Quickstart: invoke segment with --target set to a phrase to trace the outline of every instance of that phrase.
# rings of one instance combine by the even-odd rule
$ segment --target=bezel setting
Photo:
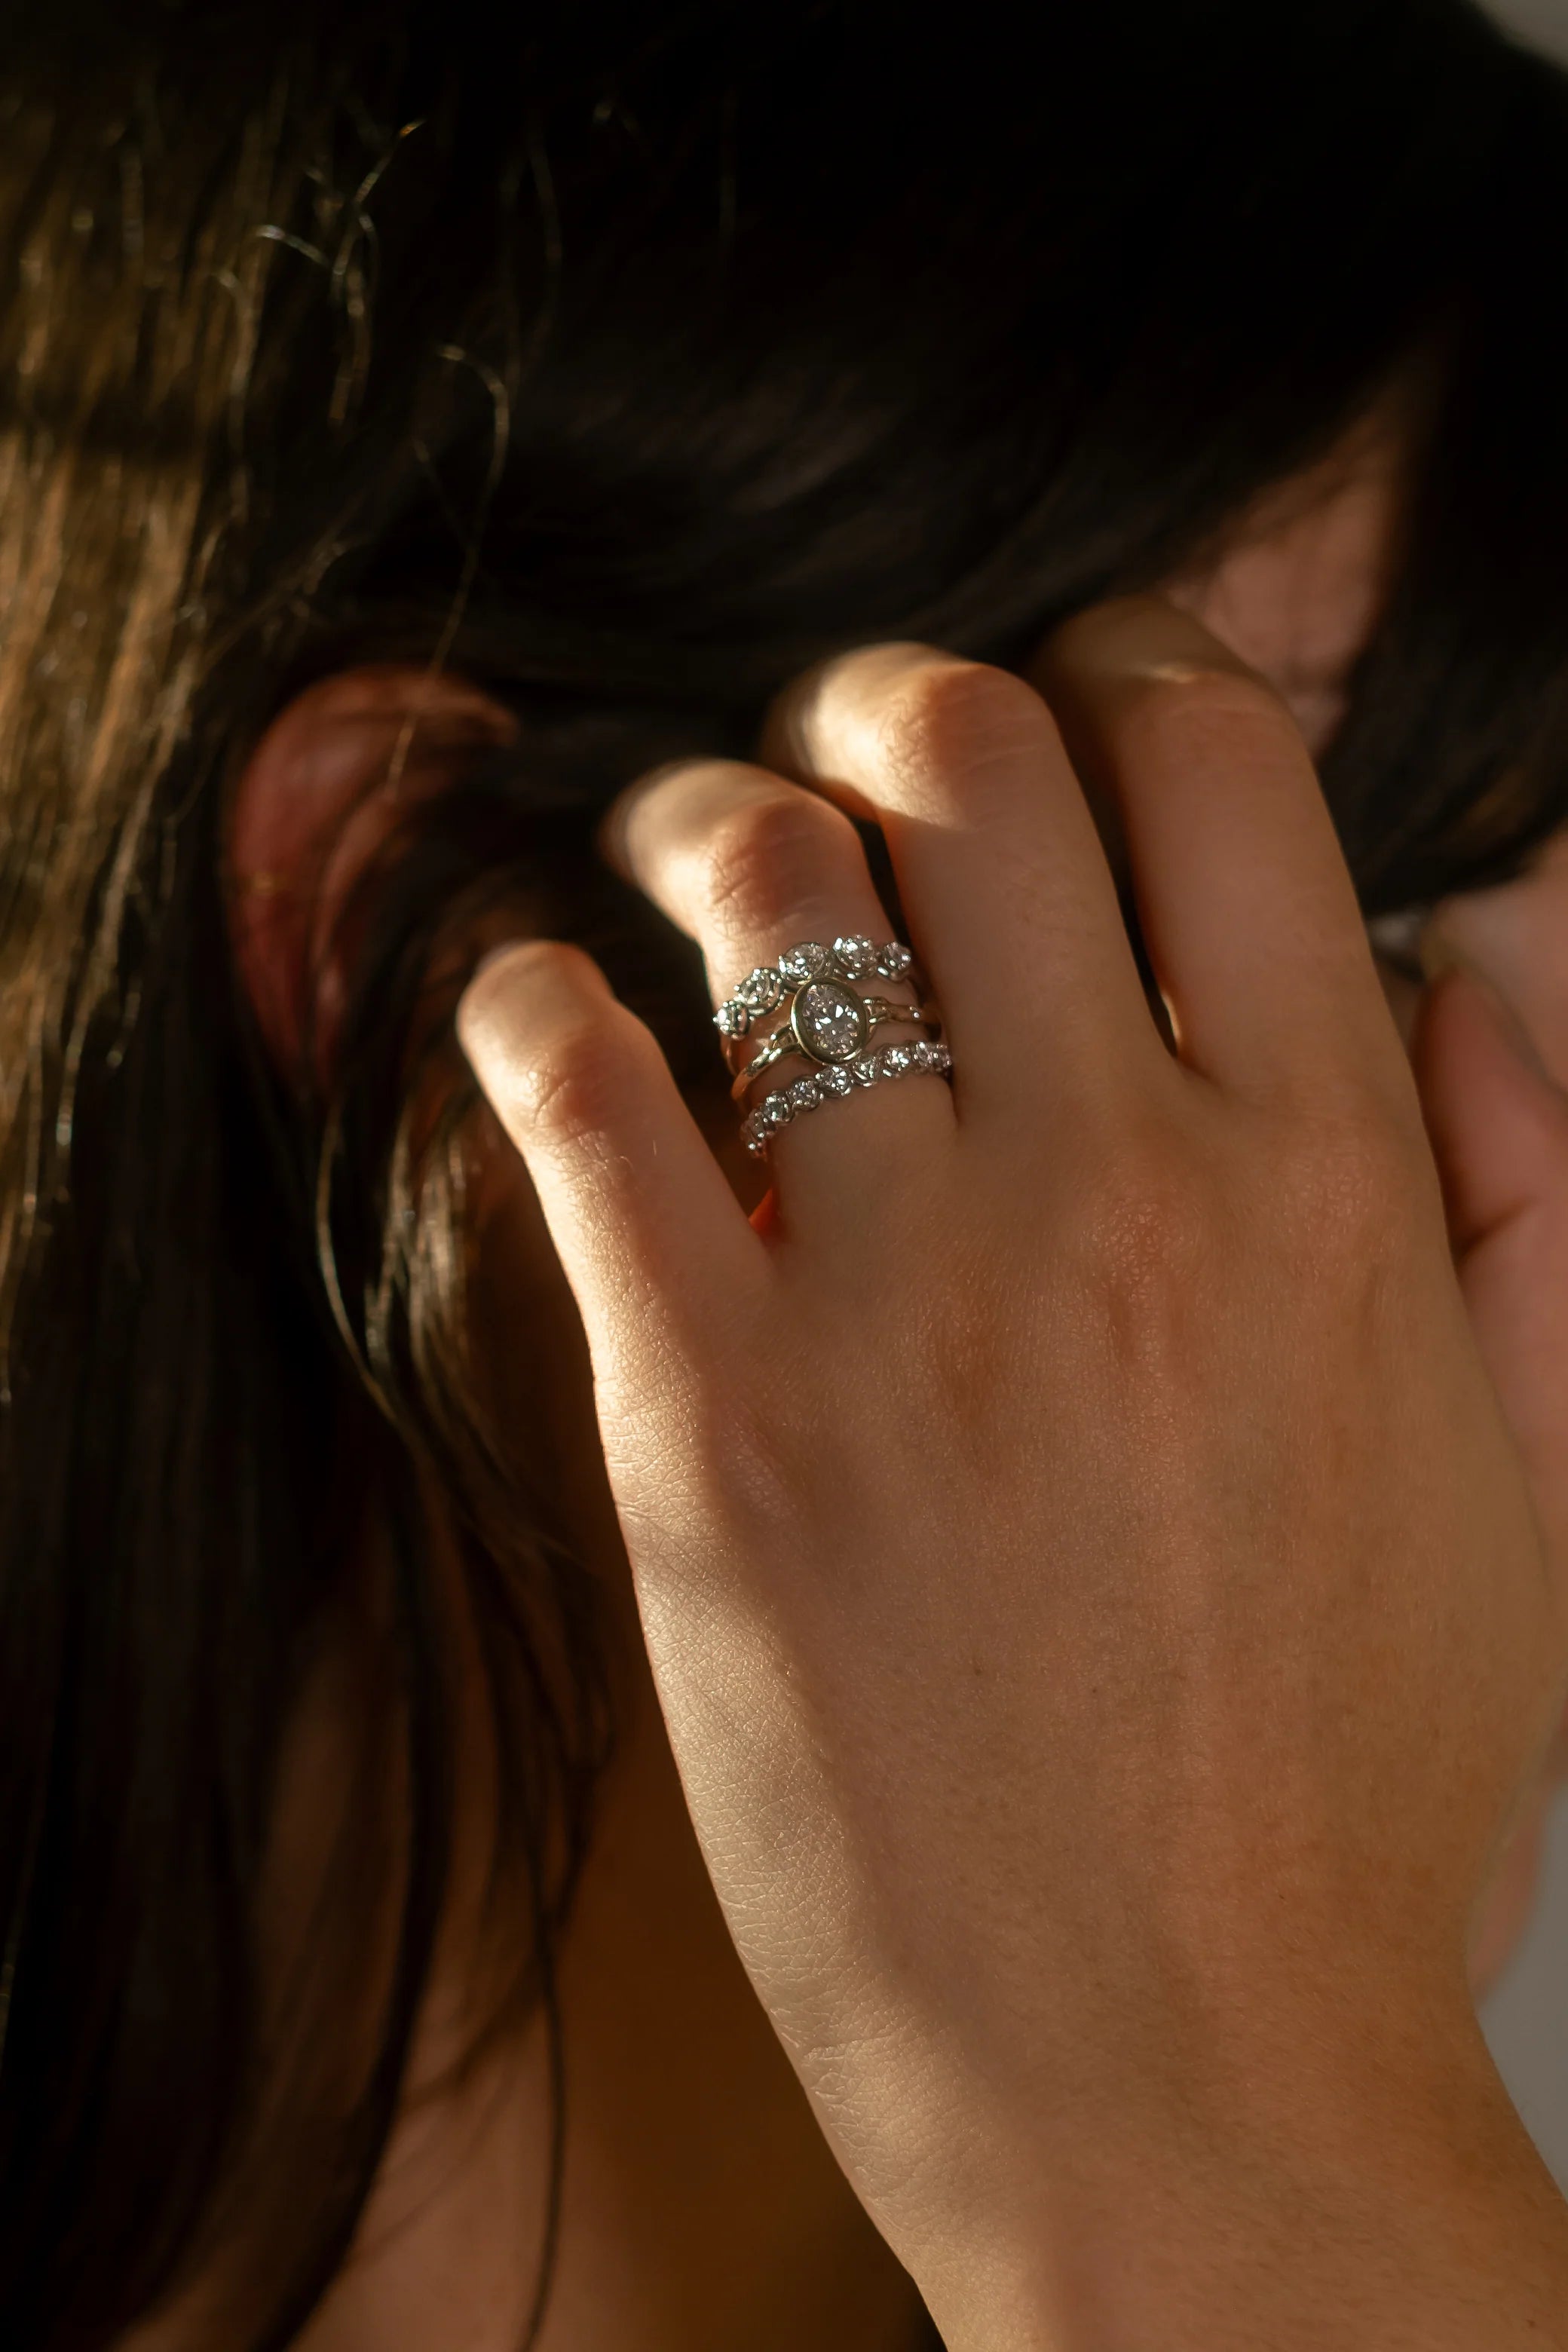
[[[798,988],[832,973],[832,951],[819,941],[806,941],[793,947],[778,959],[778,971],[791,986]]]
[[[786,992],[785,984],[777,970],[771,967],[757,967],[739,985],[735,992],[737,998],[753,1015],[773,1010],[781,1003]]]
[[[877,950],[874,942],[866,935],[841,935],[833,941],[832,955],[834,963],[846,979],[854,980],[868,976],[876,970]]]
[[[852,1061],[865,1047],[870,1030],[870,1015],[864,1001],[853,990],[836,981],[820,979],[809,982],[794,995],[789,1014],[790,1029],[800,1050],[814,1064],[841,1064]]]

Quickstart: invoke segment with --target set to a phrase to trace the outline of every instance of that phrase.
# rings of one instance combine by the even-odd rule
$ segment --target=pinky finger
[[[601,1390],[607,1381],[631,1404],[639,1382],[669,1371],[671,1345],[687,1364],[763,1277],[762,1246],[681,1097],[654,1035],[613,993],[595,963],[578,949],[554,942],[527,941],[500,951],[475,974],[458,1009],[458,1034],[480,1087],[527,1170],[583,1318]]]
[[[1426,995],[1413,1053],[1427,1128],[1440,1172],[1459,1276],[1476,1338],[1531,1475],[1537,1509],[1568,1599],[1568,1340],[1561,1304],[1568,1290],[1568,1099],[1522,1044],[1517,1023],[1482,977],[1448,953],[1458,970],[1444,971]]]

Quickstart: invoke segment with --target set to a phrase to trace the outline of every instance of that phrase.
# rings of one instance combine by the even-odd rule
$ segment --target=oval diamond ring
[[[864,1050],[871,1032],[889,1024],[906,1023],[936,1029],[941,1025],[934,1005],[900,1003],[880,996],[860,997],[830,982],[813,982],[796,992],[786,1017],[776,1028],[759,1038],[757,1049],[739,1069],[731,1088],[732,1099],[742,1100],[752,1084],[782,1059],[798,1054],[815,1065],[848,1063]],[[833,1000],[840,996],[848,1000],[855,1012]]]

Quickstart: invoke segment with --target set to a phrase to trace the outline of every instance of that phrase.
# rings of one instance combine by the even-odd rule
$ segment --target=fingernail
[[[1048,638],[1037,659],[1040,668],[1052,677],[1064,666],[1098,674],[1152,677],[1181,683],[1217,671],[1250,677],[1257,675],[1233,649],[1191,614],[1158,595],[1140,594],[1111,600],[1076,614]]]
[[[492,968],[511,956],[521,948],[531,943],[527,939],[519,936],[491,947],[480,957],[472,969],[467,984],[469,988]]]
[[[526,938],[515,938],[490,947],[477,961],[464,987],[455,1011],[454,1021],[458,1041],[471,1063],[475,1060],[475,1040],[487,1019],[496,1009],[487,1002],[489,992],[483,985],[488,975],[535,942]]]
[[[1561,1083],[1545,1063],[1526,1024],[1505,992],[1480,964],[1445,933],[1430,926],[1421,931],[1416,945],[1422,970],[1428,985],[1435,984],[1448,972],[1459,971],[1487,1000],[1496,1020],[1517,1055],[1539,1080],[1561,1094]]]
[[[674,758],[649,768],[623,788],[600,817],[595,838],[602,857],[621,878],[635,884],[637,879],[630,852],[629,835],[632,817],[653,786],[695,763],[689,758]]]

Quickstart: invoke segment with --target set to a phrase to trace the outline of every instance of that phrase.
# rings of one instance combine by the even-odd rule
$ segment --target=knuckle
[[[1073,1223],[1074,1255],[1119,1354],[1146,1355],[1151,1348],[1179,1347],[1183,1326],[1215,1258],[1217,1234],[1215,1210],[1200,1169],[1173,1137],[1123,1140],[1100,1164],[1080,1195]]]
[[[1259,1282],[1282,1313],[1314,1298],[1330,1313],[1381,1281],[1405,1250],[1412,1225],[1414,1181],[1410,1153],[1392,1122],[1343,1106],[1251,1137],[1243,1175],[1230,1153],[1212,1160],[1176,1132],[1124,1138],[1082,1183],[1068,1231],[1079,1297],[1088,1302],[1112,1361],[1127,1375],[1174,1391],[1189,1384],[1228,1313]]]
[[[550,1052],[519,1076],[519,1108],[533,1133],[549,1143],[577,1148],[602,1141],[621,1125],[626,1086],[626,1048],[614,1021],[582,1019],[561,1029],[551,1041]]]
[[[841,813],[802,791],[792,790],[752,798],[722,817],[698,852],[702,899],[711,916],[748,929],[771,927],[817,898],[842,876],[858,849],[853,828]]]
[[[880,754],[897,776],[918,786],[920,798],[951,804],[956,798],[968,802],[988,779],[1015,775],[1021,761],[1033,760],[1052,735],[1053,723],[1041,699],[1021,677],[986,664],[946,660],[912,667],[889,688],[878,733]]]
[[[1342,1261],[1345,1256],[1379,1251],[1410,1222],[1415,1187],[1410,1151],[1390,1121],[1352,1103],[1341,1103],[1294,1124],[1289,1145],[1275,1160],[1269,1191],[1274,1213],[1286,1237],[1323,1264]]]
[[[1336,1317],[1378,1292],[1424,1225],[1418,1164],[1396,1121],[1373,1101],[1352,1099],[1347,1087],[1343,1097],[1304,1110],[1260,1112],[1237,1151],[1236,1137],[1217,1150],[1167,1121],[1127,1129],[1083,1159],[1058,1235],[1072,1289],[1122,1379],[1155,1383],[1163,1394],[1188,1390],[1228,1319],[1261,1297],[1280,1314]]]

